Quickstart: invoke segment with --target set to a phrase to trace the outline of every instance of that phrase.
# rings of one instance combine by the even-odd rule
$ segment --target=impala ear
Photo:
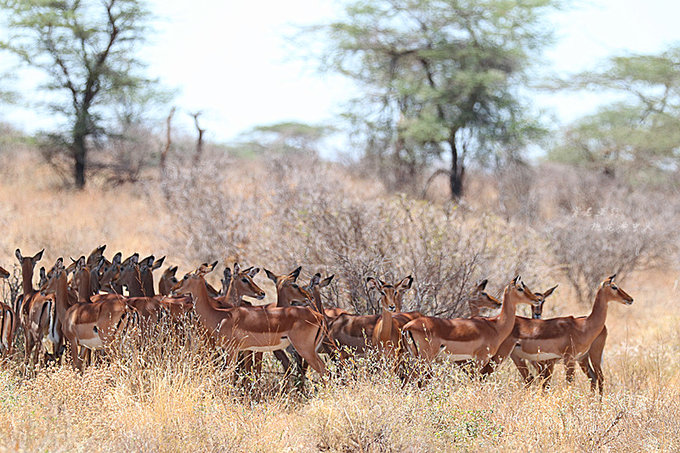
[[[516,286],[519,284],[520,280],[520,275],[518,275],[512,280],[512,284]]]
[[[488,279],[484,279],[478,283],[476,289],[479,291],[484,291],[488,283]]]
[[[247,275],[251,278],[253,278],[259,273],[260,269],[261,268],[256,267],[252,267],[248,270]]]
[[[329,285],[333,279],[334,277],[334,275],[330,275],[332,276],[327,277],[320,282],[319,285],[320,288],[323,288]]]
[[[558,286],[559,285],[555,285],[555,286],[549,289],[543,293],[543,298],[546,298],[551,295]]]
[[[210,268],[209,272],[213,271],[216,266],[217,266],[218,262],[218,260],[216,260],[208,267]]]
[[[369,290],[373,288],[378,289],[378,290],[383,286],[382,282],[377,279],[373,277],[368,277],[366,280],[367,287]]]
[[[607,281],[610,283],[612,283],[617,274],[614,274],[609,277],[608,277]]]
[[[39,252],[35,254],[32,258],[34,264],[41,260],[42,257],[45,249],[43,249]]]
[[[404,291],[410,289],[412,285],[414,279],[410,274],[397,284],[397,288],[400,290]]]
[[[227,280],[231,279],[232,275],[231,269],[229,267],[225,267],[224,272],[223,270],[223,275],[225,279],[226,280]]]
[[[41,266],[39,273],[40,279],[42,279],[46,278],[46,271],[44,266]]]
[[[311,278],[309,287],[312,288],[317,285],[320,285],[320,281],[321,275],[320,273],[317,273]]]
[[[151,267],[152,270],[155,270],[161,267],[166,257],[164,256],[155,261]]]
[[[21,264],[23,257],[21,253],[19,248],[18,247],[15,251],[15,255]]]
[[[301,271],[302,266],[300,266],[297,268],[288,275],[293,279],[294,283],[295,282],[299,276]]]
[[[178,267],[177,265],[170,267],[170,274],[174,276],[176,273],[178,269]]]
[[[119,265],[121,264],[122,256],[122,252],[117,252],[114,256],[112,260],[112,264]]]
[[[278,281],[278,277],[270,271],[269,270],[265,268],[265,272],[268,278],[274,282],[276,284]]]
[[[234,263],[233,269],[234,275],[241,273],[240,272],[240,265],[238,263]]]
[[[57,269],[62,269],[63,267],[63,257],[60,257],[56,260],[54,268],[55,267]]]

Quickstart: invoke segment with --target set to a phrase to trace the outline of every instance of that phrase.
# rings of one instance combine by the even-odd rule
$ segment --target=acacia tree
[[[121,94],[129,99],[130,94],[145,87],[149,81],[137,74],[144,66],[135,56],[135,47],[144,39],[149,13],[143,0],[63,0],[59,1],[41,0],[0,0],[0,8],[7,13],[6,23],[9,33],[9,40],[1,46],[14,53],[26,64],[43,72],[47,79],[41,89],[53,93],[47,105],[50,111],[62,115],[68,123],[68,132],[54,134],[58,141],[67,147],[73,160],[75,187],[84,188],[90,138],[106,133],[107,108],[118,102]]]
[[[388,160],[406,168],[406,175],[413,175],[435,158],[448,154],[450,161],[449,177],[452,196],[459,197],[462,193],[466,161],[468,157],[483,159],[501,148],[514,154],[528,141],[538,136],[542,130],[518,92],[526,81],[526,71],[535,55],[549,39],[550,33],[540,25],[544,13],[557,5],[557,0],[368,0],[358,0],[347,5],[344,20],[314,28],[326,34],[329,45],[323,56],[322,69],[339,72],[357,81],[362,91],[361,98],[354,100],[348,115],[361,130],[367,153],[375,155],[382,161]]]
[[[595,113],[580,119],[566,128],[561,143],[548,154],[551,159],[595,168],[613,177],[618,172],[634,179],[645,179],[649,181],[664,181],[663,176],[673,175],[680,167],[680,47],[673,47],[659,54],[647,54],[616,56],[609,59],[601,71],[591,71],[578,74],[568,80],[557,83],[556,88],[563,89],[610,91],[621,95],[625,99],[602,107]]]

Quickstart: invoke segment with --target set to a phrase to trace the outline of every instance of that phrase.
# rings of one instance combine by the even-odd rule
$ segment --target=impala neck
[[[479,316],[480,311],[478,306],[470,301],[469,300],[468,305],[470,314],[470,318]]]
[[[392,312],[384,308],[382,310],[382,320],[381,331],[379,335],[380,341],[385,342],[390,341],[392,333],[393,321]]]
[[[597,292],[591,313],[586,319],[586,336],[595,338],[599,334],[606,322],[608,303],[604,295],[604,291],[601,289]]]
[[[134,269],[133,276],[128,283],[128,289],[130,297],[143,297],[145,296],[141,281],[141,277],[139,269]]]
[[[149,297],[155,297],[155,292],[153,282],[153,275],[151,269],[146,269],[142,277],[142,287],[144,296]]]
[[[60,320],[65,320],[65,314],[69,307],[68,298],[68,287],[66,275],[63,271],[58,278],[57,283],[55,294],[57,314]]]
[[[34,271],[33,267],[27,266],[22,266],[22,281],[23,291],[24,295],[32,295],[35,291],[32,285],[33,271]]]
[[[233,278],[230,283],[226,293],[226,302],[232,306],[235,307],[241,306],[242,302],[242,295],[238,291],[234,282],[235,278]],[[207,295],[207,289],[206,292]]]
[[[517,302],[513,293],[512,293],[510,285],[505,288],[503,296],[501,311],[495,319],[496,323],[496,329],[503,338],[507,337],[511,332],[514,326],[516,306]]]
[[[200,321],[205,327],[211,331],[218,327],[219,321],[217,321],[216,325],[211,325],[210,320],[214,318],[218,311],[218,310],[211,305],[207,288],[203,280],[201,285],[196,285],[197,289],[192,290],[191,293],[194,299],[194,309],[196,312]]]
[[[87,302],[92,294],[91,291],[90,272],[83,268],[80,275],[78,289],[78,302]]]

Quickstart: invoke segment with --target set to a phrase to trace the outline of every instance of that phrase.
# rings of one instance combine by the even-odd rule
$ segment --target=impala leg
[[[526,361],[520,358],[515,354],[511,354],[511,358],[516,367],[520,374],[524,382],[527,387],[533,382],[534,378],[530,371]]]
[[[283,368],[285,378],[287,378],[291,375],[291,364],[289,358],[284,350],[278,350],[274,352],[275,358],[279,361]]]
[[[511,353],[514,348],[517,340],[513,337],[508,337],[499,347],[496,353],[489,361],[480,371],[484,375],[488,375],[492,373],[496,370]]]
[[[543,363],[542,368],[539,376],[543,381],[542,386],[543,390],[547,390],[550,386],[550,384],[553,373],[556,360],[551,360]]]
[[[597,378],[597,384],[601,395],[603,394],[604,376],[601,366],[602,362],[603,352],[608,334],[605,326],[599,336],[594,341],[589,351],[590,362]]]
[[[566,381],[570,384],[572,384],[574,380],[575,367],[575,363],[572,357],[569,359],[565,359],[565,369]]]

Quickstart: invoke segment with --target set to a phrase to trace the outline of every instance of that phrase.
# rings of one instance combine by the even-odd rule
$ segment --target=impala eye
[[[611,285],[612,289],[617,290],[618,290],[618,287],[615,285],[613,284]]]
[[[244,283],[248,283],[248,279],[247,278],[243,278],[240,280]]]

